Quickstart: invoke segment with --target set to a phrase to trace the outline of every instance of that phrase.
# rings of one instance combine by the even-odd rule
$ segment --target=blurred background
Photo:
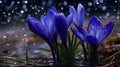
[[[29,15],[33,16],[39,19],[41,15],[46,14],[46,13],[50,8],[51,6],[55,6],[59,12],[62,12],[66,14],[64,15],[68,15],[69,13],[69,6],[71,5],[77,8],[78,3],[82,3],[85,9],[85,22],[84,26],[86,27],[89,20],[91,16],[97,16],[101,21],[103,25],[103,26],[110,21],[114,21],[115,22],[115,26],[111,34],[108,38],[108,39],[103,42],[103,47],[105,43],[106,44],[118,44],[116,48],[116,46],[111,47],[111,46],[106,47],[106,48],[110,48],[109,47],[112,49],[118,50],[120,42],[120,33],[119,35],[120,29],[120,0],[0,0],[0,56],[16,56],[21,58],[25,58],[26,50],[26,49],[29,50],[29,58],[39,57],[42,56],[46,57],[50,57],[50,52],[46,52],[38,49],[45,48],[49,48],[47,44],[40,38],[36,35],[30,31],[27,25],[27,21],[26,20]]]

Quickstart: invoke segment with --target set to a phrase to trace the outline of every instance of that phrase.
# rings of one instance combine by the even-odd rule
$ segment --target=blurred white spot
[[[0,0],[0,4],[1,3],[3,2]]]
[[[17,38],[18,38],[18,35],[14,36]]]
[[[9,17],[11,14],[12,13],[8,13]]]
[[[34,50],[33,53],[40,53],[40,50]]]
[[[118,17],[117,15],[117,19],[120,19],[119,15]]]
[[[27,34],[24,34],[24,36],[27,36]]]
[[[108,7],[104,6],[102,8],[103,11],[107,9],[106,8]]]
[[[21,10],[20,13],[23,14],[24,12],[25,11]]]
[[[26,4],[29,2],[27,0],[23,2]]]
[[[10,22],[10,19],[8,19],[7,22]]]
[[[46,5],[46,2],[44,1],[43,0],[42,5]]]
[[[3,36],[3,38],[7,38],[7,36]]]
[[[36,43],[31,44],[34,45],[36,45]]]
[[[4,17],[7,17],[5,14]]]
[[[116,11],[116,9],[112,10],[115,11]]]
[[[42,10],[44,10],[44,7],[41,7]]]
[[[91,14],[87,13],[86,12],[86,16],[89,16]]]
[[[44,11],[44,16],[46,14]]]
[[[10,44],[5,44],[8,46],[10,46]]]
[[[103,0],[99,0],[100,3],[103,3],[105,1]]]
[[[67,1],[64,1],[63,4],[65,6],[67,6]]]
[[[110,13],[106,13],[107,18],[109,15],[110,17]]]
[[[12,12],[13,13],[14,13],[13,9]]]
[[[53,1],[51,0],[49,0],[48,3],[50,5],[52,5]]]
[[[103,16],[99,16],[100,20],[102,17]]]
[[[18,0],[17,4],[21,3],[19,2]]]
[[[2,13],[5,14],[5,12]]]
[[[39,8],[37,11],[40,12]]]
[[[92,9],[88,8],[87,7],[87,11],[90,11]]]
[[[88,2],[88,6],[92,6],[92,2]]]
[[[115,0],[115,3],[117,3],[117,0]]]
[[[61,7],[61,10],[63,10],[63,7]]]
[[[37,14],[37,12],[34,13]]]
[[[97,6],[99,3],[100,2],[96,2]]]
[[[25,28],[22,28],[22,30],[25,30]]]

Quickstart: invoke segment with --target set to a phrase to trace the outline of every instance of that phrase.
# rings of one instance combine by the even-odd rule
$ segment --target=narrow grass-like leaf
[[[51,50],[46,48],[40,48],[38,49],[46,51],[51,52]]]
[[[4,56],[0,56],[0,58],[3,58],[15,61],[25,63],[27,61],[24,59],[22,59],[14,57]],[[33,63],[32,61],[28,61],[28,62],[32,62]]]

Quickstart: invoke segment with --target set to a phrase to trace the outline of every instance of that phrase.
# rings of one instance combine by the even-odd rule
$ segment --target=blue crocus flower
[[[56,27],[57,31],[60,36],[61,40],[62,40],[63,44],[66,44],[67,40],[67,36],[68,28],[72,22],[72,15],[71,14],[66,17],[65,16],[63,13],[56,13],[55,15],[55,19]]]
[[[85,13],[84,8],[82,4],[78,4],[77,9],[76,11],[75,8],[72,6],[70,6],[69,11],[73,16],[73,21],[75,25],[75,26],[80,27],[78,26],[83,26],[84,16]]]
[[[27,20],[28,24],[29,27],[31,31],[38,35],[42,38],[48,43],[52,53],[53,59],[53,60],[56,66],[56,59],[54,51],[54,46],[53,48],[52,41],[53,40],[55,33],[56,35],[57,30],[55,24],[54,20],[55,22],[55,15],[54,14],[58,12],[56,11],[55,7],[50,7],[52,8],[48,10],[50,11],[47,12],[47,15],[43,16],[45,15],[42,15],[40,21],[33,17],[29,16]]]
[[[37,19],[31,16],[29,16],[27,20],[28,24],[29,27],[31,31],[38,35],[42,38],[48,43],[50,43],[53,38],[53,37],[55,34],[57,30],[56,31],[54,19],[55,18],[54,13],[56,13],[57,12],[55,8],[56,7],[52,7],[47,13],[47,15],[43,16],[45,15],[42,15],[40,21]]]
[[[98,47],[101,42],[109,35],[112,30],[114,26],[114,22],[112,22],[112,21],[107,24],[103,27],[102,26],[102,25],[98,18],[94,16],[90,19],[88,26],[88,32],[86,32],[86,30],[81,27],[79,27],[79,32],[76,30],[72,28],[73,33],[80,39],[83,41],[88,43],[88,45],[89,43],[91,47],[95,50],[97,50]]]

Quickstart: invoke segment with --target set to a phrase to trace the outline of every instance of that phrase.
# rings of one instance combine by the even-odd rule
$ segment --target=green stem
[[[90,59],[90,63],[92,67],[96,67],[96,66],[98,62],[97,49],[91,49],[91,53],[92,51]]]
[[[28,57],[28,52],[29,48],[27,44],[26,49],[26,54],[25,52],[26,56],[26,64],[28,64],[28,60],[29,62]]]
[[[53,59],[53,61],[55,65],[55,67],[57,67],[56,59],[54,49],[52,43],[49,43],[50,48],[52,53]]]
[[[83,43],[83,40],[81,44],[83,49],[85,61],[87,62],[88,61],[87,56],[87,50],[86,52],[84,41]]]

